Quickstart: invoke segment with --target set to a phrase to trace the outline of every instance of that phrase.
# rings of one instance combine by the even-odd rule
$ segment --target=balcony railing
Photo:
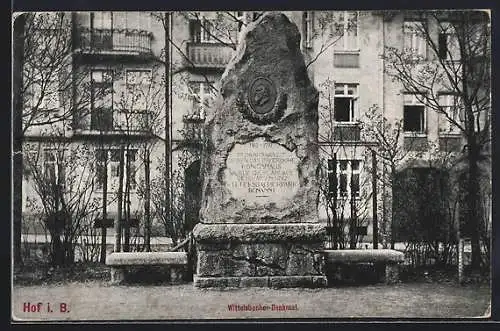
[[[130,131],[133,132],[147,132],[151,130],[150,125],[151,127],[150,118],[150,113],[145,111],[141,111],[129,112],[122,111],[120,112],[115,112],[114,117],[114,129],[122,132],[126,132]]]
[[[152,34],[148,31],[132,29],[96,29],[80,28],[78,31],[78,36],[76,41],[77,47],[85,51],[102,53],[102,52],[142,54],[151,54],[152,50],[151,46]]]
[[[338,122],[334,128],[333,136],[334,134],[334,141],[360,141],[361,137],[361,127],[357,124],[356,123],[350,124],[339,124]]]
[[[194,67],[209,68],[224,68],[227,64],[231,58],[234,50],[230,46],[218,43],[188,43],[187,47],[187,51],[189,60]]]
[[[150,114],[145,111],[122,111],[102,110],[101,110],[89,113],[91,114],[84,117],[77,125],[77,132],[81,133],[96,134],[106,133],[107,134],[144,134],[150,132]]]

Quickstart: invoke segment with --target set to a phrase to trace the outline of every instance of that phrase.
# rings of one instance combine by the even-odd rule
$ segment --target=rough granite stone
[[[248,243],[257,242],[280,242],[309,241],[313,243],[323,242],[325,238],[326,229],[324,224],[314,223],[269,224],[203,224],[201,223],[196,225],[193,234],[196,241],[202,243],[219,243],[223,244],[229,242],[244,242]]]
[[[223,276],[268,276],[291,275],[322,275],[323,271],[323,260],[321,254],[307,244],[300,245],[288,243],[270,243],[264,244],[261,243],[257,244],[239,244],[225,250],[198,250],[198,257],[197,274],[200,276],[212,277]]]
[[[275,288],[282,288],[303,287],[313,287],[313,283],[312,276],[289,276],[281,277],[269,277],[269,286]]]
[[[319,189],[316,177],[319,161],[318,147],[316,143],[318,131],[318,93],[309,79],[300,47],[301,36],[297,27],[284,14],[268,13],[247,27],[245,35],[241,38],[235,55],[228,65],[221,79],[220,93],[214,109],[207,113],[206,136],[201,168],[204,174],[200,215],[202,223],[290,223],[317,222],[317,198]],[[241,195],[234,197],[224,178],[228,156],[235,146],[250,143],[257,139],[262,139],[290,152],[296,160],[297,173],[299,185],[294,195],[285,201],[268,201],[264,200],[260,203],[246,201]],[[250,115],[255,113],[248,102],[250,87],[255,80],[262,77],[271,82],[276,91],[276,101],[270,113],[276,113],[272,120],[261,122]],[[291,181],[295,174],[291,173]]]
[[[286,270],[286,275],[297,275],[301,276],[310,275],[316,275],[320,273],[315,269],[314,257],[314,253],[302,254],[298,254],[290,252]]]
[[[268,277],[242,277],[240,281],[240,287],[268,287],[269,285],[269,281]]]
[[[310,288],[327,287],[327,281],[326,276],[289,276],[257,277],[202,277],[194,275],[194,286],[200,288],[224,288],[228,287],[232,288],[243,287],[260,287],[283,288],[305,287]]]

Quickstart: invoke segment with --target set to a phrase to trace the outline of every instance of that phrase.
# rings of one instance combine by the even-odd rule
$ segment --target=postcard
[[[492,231],[491,132],[491,14],[489,10],[232,11],[154,11],[17,12],[12,16],[13,44],[13,176],[11,320],[15,323],[122,321],[263,320],[328,319],[487,319],[491,317],[491,241]]]

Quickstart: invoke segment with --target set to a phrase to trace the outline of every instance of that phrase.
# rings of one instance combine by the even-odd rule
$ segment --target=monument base
[[[327,287],[327,276],[275,276],[253,277],[206,277],[194,276],[194,286],[200,288],[213,288],[234,287],[232,288],[241,287],[260,287],[283,288],[293,288],[297,287],[310,288]]]
[[[316,223],[293,223],[289,224],[198,224],[194,230],[194,237],[196,241],[198,264],[194,283],[195,287],[323,287],[327,285],[324,269],[325,260],[322,252],[324,237],[324,226]]]

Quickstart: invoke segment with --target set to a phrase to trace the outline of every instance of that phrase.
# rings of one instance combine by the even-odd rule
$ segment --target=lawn
[[[271,289],[253,288],[220,290],[208,289],[196,289],[190,284],[170,286],[142,285],[112,286],[103,281],[92,281],[30,286],[14,285],[12,295],[12,316],[17,320],[167,320],[202,319],[331,318],[363,317],[368,318],[382,317],[403,318],[455,318],[484,316],[490,301],[490,287],[483,284],[462,286],[446,283],[405,283],[394,285],[376,285],[354,286],[320,289]],[[229,311],[228,306],[233,304],[240,305],[254,310]],[[38,302],[42,302],[40,312],[23,312],[23,306],[35,309]],[[284,305],[288,306],[289,310],[276,310]],[[48,302],[52,312],[46,311]]]

